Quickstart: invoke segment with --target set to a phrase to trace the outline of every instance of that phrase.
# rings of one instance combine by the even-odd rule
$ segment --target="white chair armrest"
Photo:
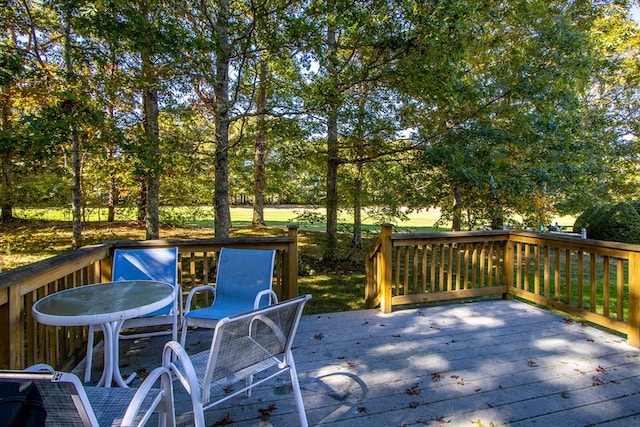
[[[168,412],[166,419],[168,425],[174,425],[175,415],[173,404],[173,394],[171,372],[167,367],[156,367],[145,379],[137,390],[123,418],[121,425],[126,426],[132,425],[140,409],[140,407],[150,390],[160,378],[163,391],[162,396],[157,400],[165,400],[170,407],[164,407],[163,409]],[[139,425],[144,425],[152,414],[152,411],[144,415],[145,416]],[[163,404],[156,400],[154,407]]]
[[[268,289],[266,290],[260,291],[256,296],[254,302],[254,307],[252,308],[256,309],[259,308],[259,304],[261,299],[264,295],[270,295],[271,300],[270,305],[272,304],[276,304],[278,303],[278,299],[277,295],[274,290]]]
[[[195,296],[197,292],[204,291],[209,291],[214,294],[213,295],[215,299],[216,292],[215,287],[214,287],[210,285],[201,285],[203,286],[198,286],[191,289],[188,295],[183,313],[184,314],[188,313],[191,309],[191,306],[192,300]]]

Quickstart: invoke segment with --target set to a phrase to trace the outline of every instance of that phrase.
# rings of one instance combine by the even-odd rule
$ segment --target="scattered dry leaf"
[[[228,412],[222,419],[212,424],[213,427],[217,426],[221,426],[225,425],[230,424],[233,422],[230,418]]]
[[[533,367],[534,367],[538,366],[536,362],[535,361],[530,359],[530,360],[527,361],[528,366]]]
[[[432,380],[434,382],[436,382],[440,380],[440,373],[436,372],[431,374]]]
[[[319,333],[314,335],[314,338],[318,340],[320,340],[324,338],[324,336],[323,332],[321,332]]]
[[[603,385],[604,383],[604,381],[600,378],[594,375],[593,377],[592,375],[592,385],[595,386]]]
[[[418,402],[416,402],[414,401],[409,403],[409,408],[415,409],[416,408],[421,404]]]
[[[365,413],[367,412],[367,408],[363,406],[359,406],[357,409],[357,412],[360,413]]]
[[[411,395],[420,395],[421,393],[421,392],[418,387],[418,385],[414,385],[414,386],[405,389],[405,393]]]
[[[150,373],[147,368],[140,368],[136,370],[136,372],[137,376],[142,380],[146,379]]]
[[[258,410],[261,414],[262,419],[266,421],[267,420],[268,420],[271,414],[271,412],[277,409],[275,403],[271,403],[267,408],[259,408]]]

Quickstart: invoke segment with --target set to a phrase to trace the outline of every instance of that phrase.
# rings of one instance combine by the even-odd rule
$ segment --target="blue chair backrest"
[[[216,278],[216,304],[222,304],[226,301],[233,301],[236,305],[240,302],[247,305],[247,310],[253,309],[253,303],[258,292],[272,288],[275,250],[255,250],[222,248],[220,253]],[[266,297],[261,299],[259,307],[269,306],[269,299]]]
[[[174,247],[172,248],[125,249],[116,249],[114,255],[113,266],[112,281],[133,280],[150,280],[168,283],[176,286],[178,282],[178,266],[177,261],[178,253],[178,249]]]

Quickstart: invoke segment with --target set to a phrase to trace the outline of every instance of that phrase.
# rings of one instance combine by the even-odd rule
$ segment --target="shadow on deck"
[[[468,426],[538,426],[640,425],[640,350],[628,346],[624,339],[518,301],[487,301],[433,306],[384,314],[377,310],[370,310],[303,316],[293,349],[309,424],[354,427],[427,425]],[[207,425],[280,426],[297,426],[297,414],[287,375],[253,390],[252,398],[238,397],[206,413]],[[162,347],[167,338],[162,336],[121,342],[121,367],[123,372],[151,370],[160,364]],[[176,414],[179,427],[192,425],[190,400],[176,382]],[[188,335],[187,351],[191,353],[208,347],[210,332],[196,331]],[[100,357],[96,353],[96,369],[101,369]]]

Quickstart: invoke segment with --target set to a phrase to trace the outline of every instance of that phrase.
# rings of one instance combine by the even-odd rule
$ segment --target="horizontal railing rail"
[[[85,247],[8,271],[0,273],[0,369],[21,369],[36,363],[47,363],[60,369],[67,370],[73,367],[85,349],[88,327],[55,327],[38,324],[32,317],[31,307],[37,300],[52,293],[89,284],[109,281],[111,277],[111,260],[115,248],[157,247],[178,247],[179,257],[179,278],[185,296],[192,286],[215,283],[215,268],[219,251],[224,247],[276,250],[276,256],[273,289],[281,300],[298,297],[298,270],[297,227],[291,225],[286,236],[278,237],[250,237],[223,239],[184,239],[133,241],[113,241]],[[198,307],[212,302],[204,299],[196,302]]]
[[[585,239],[554,234],[507,231],[455,232],[411,234],[392,232],[392,226],[384,224],[380,235],[366,257],[366,306],[370,308],[380,305],[384,312],[390,312],[393,308],[401,305],[498,295],[507,298],[516,297],[570,314],[626,335],[630,344],[640,348],[640,317],[638,303],[640,284],[639,267],[640,245],[634,245]]]

